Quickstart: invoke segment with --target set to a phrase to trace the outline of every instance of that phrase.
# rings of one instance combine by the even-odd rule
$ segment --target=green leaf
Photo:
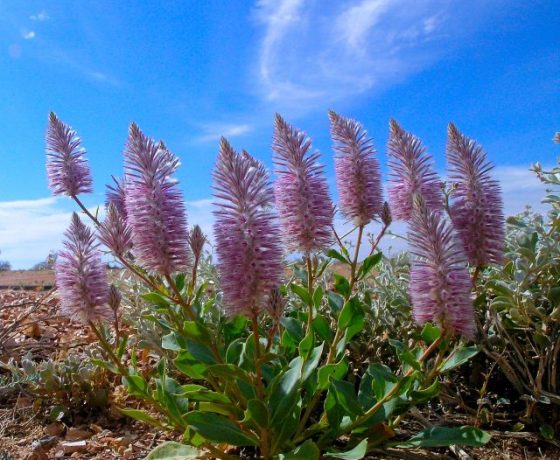
[[[327,297],[329,305],[333,311],[337,312],[338,311],[343,307],[344,303],[344,298],[336,293],[331,291],[327,291]]]
[[[352,417],[362,415],[363,411],[358,401],[353,385],[349,382],[341,380],[331,380],[331,386],[328,392],[332,391],[341,407],[345,410],[346,414],[352,416]]]
[[[405,442],[397,444],[396,447],[402,448],[421,447],[444,447],[452,445],[477,446],[481,446],[487,443],[491,438],[488,433],[477,428],[469,426],[463,426],[459,427],[433,427],[422,431],[418,433]]]
[[[175,278],[175,284],[178,291],[180,292],[184,289],[185,285],[185,281],[186,275],[185,273],[179,273]]]
[[[439,391],[439,381],[436,379],[430,386],[424,389],[411,391],[410,396],[414,403],[420,403],[429,401],[437,395]]]
[[[258,440],[252,435],[241,430],[239,426],[226,417],[211,412],[193,411],[185,415],[185,418],[192,428],[209,441],[231,444],[237,446],[253,446],[258,445]]]
[[[173,362],[176,368],[181,372],[191,378],[196,379],[204,379],[204,372],[208,369],[208,365],[197,360],[187,351],[182,351]]]
[[[421,370],[421,365],[416,358],[412,352],[401,342],[393,339],[389,339],[389,344],[394,347],[398,358],[401,363],[409,366],[416,370]]]
[[[399,381],[399,377],[396,376],[388,366],[380,363],[375,363],[368,366],[367,374],[373,378],[371,383],[376,399],[380,400],[385,397],[385,395],[389,393]]]
[[[443,362],[439,369],[440,372],[445,372],[455,368],[465,363],[477,354],[481,349],[477,346],[472,346],[468,347],[463,347],[457,350],[450,355],[450,357]]]
[[[308,289],[295,283],[291,283],[290,285],[292,292],[298,296],[306,305],[308,305],[312,303],[312,299]]]
[[[211,336],[207,328],[200,324],[194,321],[185,321],[183,325],[184,330],[184,334],[189,338],[198,341],[206,341],[210,340]]]
[[[147,394],[148,388],[148,384],[142,376],[134,374],[129,375],[121,377],[126,388],[133,394],[138,396]]]
[[[185,445],[172,441],[168,441],[158,446],[149,453],[145,460],[195,460],[203,457],[203,452],[194,447]]]
[[[326,253],[327,257],[333,258],[338,260],[346,264],[350,264],[351,262],[336,250],[334,249],[329,249]]]
[[[335,458],[345,460],[359,460],[363,459],[366,455],[368,446],[368,438],[364,439],[352,449],[345,452],[329,452],[324,455],[326,457]]]
[[[317,314],[317,315],[313,320],[312,325],[313,329],[320,337],[322,339],[329,342],[332,341],[333,334],[330,328],[329,322],[321,314]]]
[[[284,317],[280,320],[282,325],[293,339],[298,343],[302,341],[304,337],[304,333],[302,323],[296,319],[292,317]]]
[[[324,292],[322,287],[318,286],[315,290],[313,296],[313,304],[314,304],[316,308],[320,308],[323,297]]]
[[[158,420],[150,415],[146,411],[130,408],[120,408],[119,411],[128,416],[136,420],[146,423],[155,427],[162,428],[162,423]]]
[[[297,400],[298,391],[301,380],[304,361],[302,357],[297,357],[291,362],[287,371],[279,375],[272,385],[270,391],[268,401],[269,409],[272,415],[272,426],[278,422],[282,423],[283,418],[292,410],[293,406]]]
[[[544,438],[549,440],[553,440],[555,435],[553,427],[547,424],[544,424],[539,427],[539,430],[541,434]]]
[[[257,426],[261,428],[267,428],[269,424],[269,414],[267,406],[260,400],[256,399],[250,399],[247,404],[247,410],[245,411],[246,419],[254,421]]]
[[[314,345],[314,335],[312,329],[304,338],[299,344],[299,351],[301,356],[305,358],[307,358]]]
[[[359,313],[363,313],[359,301],[356,297],[352,297],[347,301],[339,314],[337,324],[338,324],[338,328],[343,329],[347,328],[351,323],[355,315]]]
[[[421,333],[422,338],[427,344],[431,344],[441,336],[441,330],[436,326],[430,323],[426,323]]]
[[[334,290],[338,293],[347,298],[350,294],[350,284],[348,280],[343,276],[335,273],[334,276],[335,280],[334,285]]]
[[[341,361],[335,364],[329,364],[325,365],[318,370],[318,388],[322,390],[327,389],[331,378],[338,380],[342,380],[348,371],[348,364],[345,360],[341,360]]]
[[[178,351],[185,350],[187,346],[186,340],[180,336],[175,332],[171,332],[162,337],[162,348],[166,350]]]
[[[377,252],[377,253],[367,257],[364,259],[358,270],[357,279],[360,280],[364,278],[373,268],[375,266],[382,260],[382,252]]]
[[[324,342],[323,342],[312,350],[306,358],[303,368],[302,373],[302,382],[306,381],[317,367],[320,363],[323,350],[324,346]]]
[[[310,440],[308,440],[290,452],[285,454],[279,454],[277,458],[280,460],[319,460],[320,456],[320,452],[318,448],[315,443]]]
[[[162,308],[168,308],[170,304],[168,300],[166,298],[159,294],[155,292],[151,292],[149,293],[143,294],[141,297],[148,302],[153,305],[155,305]]]

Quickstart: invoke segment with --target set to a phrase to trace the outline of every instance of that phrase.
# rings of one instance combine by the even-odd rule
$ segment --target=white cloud
[[[255,17],[262,30],[256,74],[259,86],[265,98],[278,105],[306,110],[319,103],[323,106],[334,101],[381,89],[398,83],[413,73],[423,69],[445,53],[453,50],[460,38],[474,31],[485,20],[487,10],[496,10],[498,5],[479,0],[469,3],[469,7],[453,3],[453,14],[447,13],[450,3],[437,0],[427,0],[415,3],[413,8],[408,0],[358,0],[346,2],[333,2],[290,0],[261,0],[256,6]]]
[[[29,18],[30,20],[35,21],[41,22],[49,20],[50,18],[48,14],[45,10],[43,10],[39,12],[39,13],[31,15]]]
[[[245,135],[253,131],[252,125],[244,123],[237,124],[221,123],[202,124],[201,129],[203,134],[197,138],[197,142],[207,142],[218,141],[222,136],[229,139],[229,138],[240,137]]]
[[[36,37],[36,35],[35,31],[29,30],[31,31],[24,30],[22,33],[22,38],[24,38],[26,40],[31,40]]]
[[[0,201],[0,244],[1,258],[10,262],[15,269],[28,268],[46,258],[51,250],[59,249],[61,245],[63,234],[69,224],[73,208],[68,201],[66,205],[63,199],[51,197],[32,200]],[[89,210],[95,212],[96,206]]]

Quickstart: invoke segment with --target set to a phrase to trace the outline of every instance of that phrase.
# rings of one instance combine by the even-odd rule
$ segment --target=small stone
[[[86,442],[85,440],[81,440],[79,441],[66,441],[62,443],[62,447],[66,455],[72,454],[76,452],[82,452],[86,450]]]
[[[88,439],[92,436],[92,432],[88,430],[81,429],[75,428],[69,428],[66,434],[65,439],[68,441],[75,441]]]
[[[48,425],[44,428],[44,431],[46,435],[59,437],[64,433],[65,427],[63,423],[57,422],[55,422]]]

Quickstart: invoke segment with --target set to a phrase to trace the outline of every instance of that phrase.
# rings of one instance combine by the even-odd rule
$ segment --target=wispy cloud
[[[199,142],[211,142],[218,141],[221,137],[230,138],[241,137],[252,132],[254,127],[250,124],[244,123],[235,124],[231,123],[210,123],[208,124],[203,124],[201,127],[202,134],[195,140]]]
[[[31,30],[26,30],[22,31],[22,38],[26,40],[30,40],[34,38],[35,38],[36,34],[35,31]]]
[[[50,18],[48,14],[45,10],[43,10],[39,12],[39,13],[31,15],[29,18],[30,20],[39,22],[43,22],[49,20]]]
[[[376,90],[398,83],[411,74],[424,68],[440,56],[454,48],[458,39],[476,29],[472,12],[476,10],[477,21],[482,22],[491,6],[479,0],[474,0],[467,8],[454,4],[452,14],[448,13],[449,3],[436,0],[417,1],[412,8],[407,0],[362,0],[346,2],[331,2],[291,0],[262,0],[257,3],[255,17],[262,30],[258,60],[258,83],[265,98],[278,105],[308,107],[317,101],[324,105],[336,100]]]

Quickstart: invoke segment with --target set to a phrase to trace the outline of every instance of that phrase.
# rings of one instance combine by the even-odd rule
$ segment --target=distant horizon
[[[327,113],[330,108],[363,124],[374,141],[382,167],[383,180],[387,181],[387,120],[394,118],[423,141],[442,176],[445,172],[446,123],[453,120],[462,132],[480,142],[496,167],[494,175],[503,185],[506,214],[519,213],[528,204],[539,212],[545,188],[528,169],[535,161],[550,167],[560,155],[560,147],[550,140],[560,128],[560,18],[555,1],[517,2],[507,0],[462,2],[425,1],[411,7],[407,0],[358,0],[329,4],[316,1],[291,0],[244,2],[173,2],[162,5],[101,1],[92,3],[0,0],[0,182],[0,259],[11,262],[13,269],[28,268],[45,259],[49,252],[60,248],[62,236],[76,207],[68,199],[52,197],[46,183],[44,137],[48,113],[53,110],[80,134],[94,177],[94,194],[81,197],[90,209],[103,205],[105,184],[122,173],[122,152],[129,122],[135,120],[148,136],[163,140],[182,160],[178,175],[187,205],[189,225],[198,223],[208,234],[212,229],[211,174],[220,135],[228,138],[236,149],[244,148],[271,168],[271,139],[274,113],[280,112],[289,122],[306,132],[322,155],[333,201],[337,200]]]

